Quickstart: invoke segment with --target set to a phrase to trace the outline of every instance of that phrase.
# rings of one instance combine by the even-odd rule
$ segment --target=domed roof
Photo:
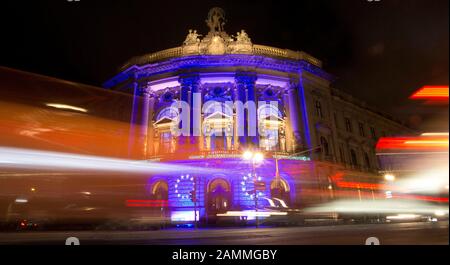
[[[194,30],[190,29],[184,41],[181,46],[139,56],[133,58],[120,68],[124,70],[134,65],[143,65],[172,58],[179,57],[197,55],[213,55],[236,54],[258,55],[262,56],[287,59],[299,61],[303,60],[318,67],[322,68],[322,62],[319,60],[304,52],[277,48],[263,45],[253,44],[247,32],[243,29],[235,35],[230,36],[225,32],[224,27],[226,21],[224,12],[221,8],[215,7],[210,10],[205,21],[210,30],[207,35],[203,37]]]

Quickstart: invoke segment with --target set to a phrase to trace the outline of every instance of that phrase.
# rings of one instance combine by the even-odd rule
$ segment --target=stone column
[[[185,74],[180,76],[179,81],[181,85],[181,100],[188,103],[190,107],[190,115],[189,119],[190,127],[190,137],[180,137],[180,143],[185,143],[189,142],[191,148],[200,148],[201,143],[200,140],[202,124],[201,110],[202,106],[202,101],[201,96],[199,101],[194,103],[194,93],[201,93],[200,83],[200,79],[198,74]],[[187,141],[185,140],[190,139]]]
[[[259,123],[257,115],[257,109],[258,107],[256,95],[255,82],[257,78],[255,74],[250,74],[246,80],[247,90],[247,101],[250,102],[254,102],[255,106],[255,113],[250,113],[248,109],[247,112],[247,118],[249,134],[252,130],[254,132],[253,135],[249,135],[249,140],[255,148],[259,148],[259,140],[258,123]],[[251,119],[254,119],[255,123],[255,125],[251,124]],[[251,118],[250,115],[255,115]],[[254,126],[253,129],[249,127]]]
[[[302,145],[301,130],[300,132],[301,127],[300,122],[300,115],[298,97],[297,91],[298,87],[298,81],[294,80],[291,80],[288,88],[287,89],[288,94],[289,114],[290,115],[289,119],[292,131],[293,146],[292,148],[295,153]]]
[[[135,158],[136,156],[136,152],[137,140],[136,140],[138,133],[136,129],[137,126],[139,121],[139,111],[138,113],[140,103],[139,90],[139,85],[137,81],[137,77],[135,76],[132,84],[133,96],[133,101],[130,120],[129,138],[128,143],[128,156],[131,157]]]
[[[208,135],[206,135],[206,150],[209,150],[207,151],[211,150],[211,137]]]
[[[139,144],[141,145],[142,149],[142,150],[143,159],[145,159],[147,152],[147,140],[148,128],[149,106],[150,94],[148,90],[145,88],[144,90],[143,88],[141,92],[142,96],[142,112],[140,124],[141,128]]]
[[[237,72],[235,78],[235,82],[237,90],[235,100],[239,100],[245,105],[249,101],[253,101],[256,107],[257,107],[256,97],[255,92],[255,82],[257,78],[256,74],[243,72]],[[243,111],[244,115],[244,122],[243,120],[244,128],[244,135],[239,137],[239,144],[248,142],[252,144],[256,147],[259,147],[258,142],[259,138],[257,125],[258,125],[256,116],[254,118],[256,122],[255,124],[256,136],[249,137],[249,113],[247,108],[241,109],[238,103],[237,107],[236,112]],[[240,126],[241,121],[239,116],[237,115],[236,123],[236,127]],[[237,128],[238,131],[241,128]],[[256,115],[256,110],[254,114]]]
[[[226,138],[227,146],[227,150],[232,150],[232,143],[231,139],[232,139],[231,135],[227,135]]]
[[[200,80],[199,76],[196,75],[191,78],[191,89],[190,104],[191,108],[190,119],[190,143],[192,148],[199,150],[201,145],[202,125],[202,101],[203,101],[201,93]],[[199,98],[198,95],[194,100],[194,95],[197,93],[201,94]]]
[[[302,113],[301,114],[302,128],[305,139],[304,140],[305,148],[312,148],[312,141],[311,136],[313,136],[310,126],[310,122],[308,113],[307,98],[307,94],[305,90],[303,72],[300,71],[299,74],[298,96],[298,99],[299,107]]]
[[[150,94],[149,103],[148,120],[148,124],[147,141],[146,139],[147,146],[147,150],[146,157],[151,156],[155,154],[154,141],[154,129],[153,120],[155,103],[156,99],[155,98],[156,96],[152,93]]]
[[[191,88],[188,76],[184,75],[180,75],[179,80],[180,86],[180,100],[189,104],[190,99],[189,94]],[[177,138],[179,139],[179,144],[182,148],[184,147],[185,149],[188,142],[188,137],[184,136],[185,135],[181,135]],[[181,130],[181,126],[183,126],[180,121],[179,127]]]
[[[238,108],[240,108],[237,104],[236,107],[235,113],[233,116],[233,130],[234,146],[234,150],[238,150],[240,145],[240,138],[238,135],[238,129],[239,129],[238,125],[240,121],[240,117],[236,114],[238,114]],[[239,90],[236,86],[233,91],[233,95],[234,101],[240,100],[239,99]]]

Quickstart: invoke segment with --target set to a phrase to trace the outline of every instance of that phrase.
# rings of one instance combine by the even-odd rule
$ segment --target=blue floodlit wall
[[[253,179],[252,174],[248,173],[249,174],[243,174],[237,177],[234,185],[233,204],[238,207],[242,209],[255,209],[255,194],[251,191],[254,191],[254,183]],[[257,175],[258,181],[263,181],[266,185],[266,191],[257,191],[256,194],[258,200],[257,204],[259,209],[261,207],[269,206],[268,201],[264,197],[270,197],[270,181],[268,182],[265,180],[268,179]]]
[[[168,177],[167,181],[169,186],[168,202],[170,207],[178,208],[181,209],[186,208],[193,209],[195,205],[194,204],[190,197],[190,193],[194,188],[195,183],[196,185],[197,207],[203,208],[205,199],[205,192],[203,187],[205,186],[205,179],[200,177],[196,177],[194,182],[194,176],[188,175],[181,175],[177,177]]]
[[[229,184],[231,204],[229,210],[255,210],[254,189],[254,181],[251,170],[248,166],[244,166],[240,173],[232,172],[234,173],[215,175],[195,175],[184,174],[176,176],[170,176],[158,177],[158,179],[162,179],[166,181],[168,185],[168,202],[171,212],[175,212],[175,216],[171,216],[173,221],[193,221],[194,217],[193,213],[194,209],[194,203],[191,199],[190,194],[196,184],[196,190],[198,218],[202,218],[206,215],[206,211],[208,196],[207,192],[209,184],[216,179],[223,179]],[[269,200],[271,197],[270,183],[274,180],[274,175],[272,171],[264,171],[264,166],[256,170],[257,181],[264,182],[266,186],[265,190],[257,191],[256,195],[258,200],[257,204],[259,209],[270,206]],[[287,173],[280,170],[280,174],[283,180],[287,182],[290,188],[291,198],[294,198],[296,189],[293,178]],[[221,168],[225,170],[232,168],[236,165],[227,162],[233,162],[233,159],[221,159],[221,165],[215,165],[215,168]],[[215,163],[210,160],[206,159],[199,159],[198,162],[203,164],[206,160],[210,163]],[[173,161],[173,163],[179,163],[180,161]]]

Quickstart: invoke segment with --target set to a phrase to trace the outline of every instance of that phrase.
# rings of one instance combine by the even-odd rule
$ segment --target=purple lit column
[[[143,159],[147,159],[148,138],[148,134],[150,105],[150,100],[151,96],[150,92],[148,88],[144,88],[141,90],[142,98],[142,112],[140,124],[141,126],[141,130],[139,140],[140,138],[139,144],[141,145],[142,149],[141,148],[142,152]]]
[[[255,87],[255,83],[256,79],[257,79],[256,74],[249,74],[247,77],[246,81],[247,93],[247,102],[253,102],[255,107],[253,111],[255,112],[251,112],[250,109],[247,109],[247,120],[249,128],[248,127],[249,133],[249,140],[255,148],[259,147],[259,135],[258,130],[257,107],[257,103]],[[250,135],[250,132],[252,132],[252,135]],[[254,123],[251,122],[254,121]]]
[[[198,75],[190,77],[190,88],[191,86],[190,100],[189,104],[191,108],[190,117],[190,143],[192,148],[198,147],[199,142],[199,138],[201,134],[201,125],[202,97],[194,99],[195,93],[201,93],[200,84],[200,79]]]
[[[148,128],[146,143],[147,145],[146,152],[146,157],[154,155],[154,131],[153,118],[154,114],[155,96],[153,93],[150,93],[149,104],[148,109],[149,107],[147,122],[148,120],[148,124],[147,128]]]
[[[300,118],[299,105],[297,92],[298,86],[298,81],[294,80],[291,80],[288,89],[287,88],[289,102],[288,100],[289,108],[289,114],[290,116],[288,120],[290,121],[292,132],[292,136],[293,144],[292,151],[296,152],[299,148],[301,145]]]
[[[181,100],[189,104],[190,108],[190,114],[189,118],[190,128],[190,137],[186,137],[180,136],[180,143],[185,145],[188,141],[193,149],[197,142],[197,136],[201,131],[201,101],[199,102],[199,106],[193,106],[194,100],[194,93],[200,93],[200,79],[198,74],[183,74],[185,75],[180,75],[179,82],[181,85]],[[193,121],[196,120],[196,122]]]
[[[140,111],[142,107],[141,90],[138,80],[137,74],[134,75],[132,84],[133,98],[133,102],[131,114],[130,125],[129,137],[128,150],[128,156],[135,158],[141,158],[142,154],[139,144],[141,144],[140,139],[141,132],[136,127],[140,125],[142,116],[142,112]]]
[[[235,100],[239,100],[245,105],[249,101],[253,101],[256,105],[255,98],[255,88],[256,74],[243,72],[238,72],[235,77],[236,88],[235,95]],[[252,136],[249,140],[249,115],[248,108],[241,109],[242,105],[237,104],[236,112],[240,112],[244,113],[242,122],[237,114],[236,117],[236,127],[244,125],[243,135],[239,135],[238,139],[240,144],[249,141],[256,146],[258,142],[258,135]],[[257,133],[257,121],[256,123],[256,135]],[[238,127],[236,131],[240,131]],[[257,120],[255,115],[254,119]],[[256,115],[256,112],[254,114]]]

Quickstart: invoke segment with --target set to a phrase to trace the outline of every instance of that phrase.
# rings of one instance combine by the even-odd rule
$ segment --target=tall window
[[[345,118],[346,131],[348,132],[352,132],[352,127],[351,122],[349,118]]]
[[[376,135],[374,127],[370,127],[371,138],[372,137],[374,140],[376,137]]]
[[[174,152],[175,145],[172,144],[173,138],[170,129],[170,127],[177,123],[179,120],[179,111],[175,108],[170,107],[166,107],[159,112],[156,118],[156,122],[155,123],[158,128],[160,135],[160,151],[163,153],[169,153]]]
[[[337,115],[336,113],[333,113],[333,116],[336,128],[339,128],[338,122]]]
[[[345,158],[344,152],[341,146],[339,149],[340,155],[341,163],[345,164],[346,163]]]
[[[327,141],[325,138],[326,137],[321,136],[323,137],[320,137],[320,139],[322,151],[323,152],[325,156],[329,156],[330,155],[328,142]]]
[[[172,139],[170,130],[165,132],[162,132],[160,136],[161,144],[162,149],[163,153],[169,153],[171,150],[171,143]]]
[[[278,149],[279,145],[279,130],[282,125],[282,117],[281,113],[276,105],[264,104],[258,108],[258,117],[259,129],[261,133],[260,136],[260,147],[268,151],[270,150],[274,150]]]
[[[317,100],[315,102],[316,113],[318,117],[322,118],[323,116],[321,104],[321,102]]]
[[[367,168],[371,168],[371,165],[369,157],[367,153],[364,153],[365,165],[366,163]]]
[[[363,122],[362,124],[361,122],[358,124],[359,128],[359,132],[360,136],[363,136],[364,138],[365,135]]]
[[[273,130],[267,129],[269,130],[265,130],[265,135],[260,137],[260,146],[266,150],[266,151],[275,150],[277,149],[279,141],[278,130]]]
[[[353,166],[357,166],[358,164],[356,153],[353,149],[350,150],[351,162]]]

